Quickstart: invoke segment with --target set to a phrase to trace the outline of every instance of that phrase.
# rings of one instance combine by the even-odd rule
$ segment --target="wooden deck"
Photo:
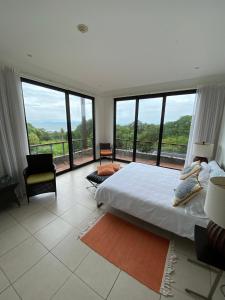
[[[74,159],[74,165],[81,165],[88,162],[93,160],[93,156],[85,156],[83,157]],[[56,170],[57,172],[61,172],[69,169],[70,165],[69,166],[69,161],[63,161],[65,162],[57,163],[56,164]]]

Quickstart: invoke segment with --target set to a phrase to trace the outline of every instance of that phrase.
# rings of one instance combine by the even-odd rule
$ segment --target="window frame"
[[[65,106],[66,114],[67,132],[67,136],[69,152],[69,168],[65,170],[57,172],[57,176],[67,172],[71,171],[89,164],[95,162],[96,160],[96,140],[95,113],[95,97],[91,96],[71,90],[58,87],[54,85],[49,84],[23,77],[20,77],[21,83],[21,87],[22,89],[22,84],[23,82],[42,87],[50,89],[61,92],[65,94]],[[70,108],[70,104],[69,95],[74,95],[80,97],[86,98],[92,101],[92,110],[93,132],[93,160],[91,160],[87,162],[80,165],[74,165],[73,158],[72,138]],[[27,135],[27,139],[29,150],[29,154],[31,153],[30,150],[30,146],[28,132],[26,113],[25,107],[24,96],[23,97],[23,104],[24,112],[26,127]],[[22,90],[22,96],[23,94],[23,88]]]
[[[118,97],[114,98],[114,106],[113,129],[113,159],[116,160],[127,163],[127,162],[130,163],[130,161],[121,159],[116,159],[116,119],[117,115],[116,114],[117,102],[121,101],[134,100],[136,101],[135,108],[134,131],[133,146],[133,150],[132,161],[135,162],[136,160],[136,142],[137,138],[138,122],[139,104],[142,99],[149,99],[149,101],[154,98],[162,98],[162,104],[160,124],[159,137],[158,148],[157,153],[156,166],[158,166],[166,168],[175,169],[170,167],[160,166],[161,151],[164,125],[164,121],[166,109],[166,105],[167,97],[170,96],[174,96],[192,94],[196,94],[197,90],[198,89],[189,89],[187,90],[173,91],[156,93],[152,93],[140,95],[135,95],[122,97]]]

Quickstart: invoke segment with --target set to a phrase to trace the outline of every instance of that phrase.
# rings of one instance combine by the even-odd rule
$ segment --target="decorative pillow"
[[[192,199],[202,188],[196,176],[191,176],[186,179],[179,184],[175,191],[175,195],[173,201],[173,206],[178,206],[183,205]]]
[[[114,174],[115,172],[113,167],[112,164],[111,165],[107,165],[99,166],[97,167],[97,171],[99,176],[108,176]]]
[[[113,164],[113,168],[116,173],[119,169],[120,171],[120,167],[121,168],[119,163],[113,163],[112,166]]]
[[[113,167],[114,171],[117,172],[120,168],[120,164],[118,163],[111,163],[102,165],[101,164],[102,168]]]
[[[182,170],[180,175],[180,179],[183,180],[189,177],[190,176],[194,175],[198,175],[201,169],[201,166],[199,162],[198,161],[191,164],[191,165],[186,167]]]

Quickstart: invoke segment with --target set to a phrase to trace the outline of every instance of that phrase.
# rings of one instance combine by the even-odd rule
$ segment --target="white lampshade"
[[[204,143],[194,143],[193,146],[193,154],[196,156],[210,158],[212,156],[214,144]]]
[[[211,179],[210,177],[205,203],[204,210],[206,214],[209,218],[211,220],[218,225],[223,228],[225,228],[225,177],[212,177]]]

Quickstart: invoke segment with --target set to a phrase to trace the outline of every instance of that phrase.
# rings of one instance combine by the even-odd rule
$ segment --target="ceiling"
[[[36,75],[38,69],[66,78],[70,81],[103,92],[120,89],[188,79],[225,73],[225,0],[219,0],[117,0],[4,0],[0,0],[0,61],[10,61],[12,65],[20,66],[23,72],[29,72]],[[80,22],[89,25],[89,30],[86,34],[79,33],[76,27]]]

